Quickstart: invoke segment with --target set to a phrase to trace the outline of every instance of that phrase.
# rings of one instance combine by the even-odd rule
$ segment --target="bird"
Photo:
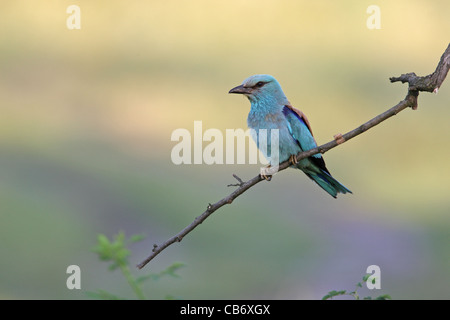
[[[232,88],[228,93],[241,94],[247,97],[251,104],[247,120],[248,126],[251,130],[253,138],[259,149],[269,161],[269,167],[274,164],[271,158],[271,139],[267,138],[267,144],[264,148],[260,145],[264,141],[260,135],[261,129],[266,129],[266,137],[271,137],[271,130],[278,129],[278,146],[279,150],[278,157],[279,163],[289,160],[292,167],[301,170],[324,190],[334,198],[340,193],[344,194],[352,192],[333,177],[327,168],[321,153],[297,161],[296,156],[299,152],[306,151],[315,148],[317,144],[313,136],[310,123],[303,112],[293,107],[286,97],[279,83],[273,76],[266,74],[258,74],[249,77],[243,81],[241,85]],[[272,177],[261,174],[262,178],[268,180]]]

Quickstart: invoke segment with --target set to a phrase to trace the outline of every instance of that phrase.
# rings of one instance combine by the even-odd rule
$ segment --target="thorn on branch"
[[[341,144],[345,142],[345,138],[343,137],[341,133],[339,133],[333,136],[335,140],[338,143],[336,144]]]
[[[238,182],[237,184],[230,184],[226,186],[228,187],[232,186],[236,186],[240,187],[244,184],[243,180],[236,175],[237,174],[232,174],[233,176]]]
[[[417,110],[418,108],[418,99],[419,91],[417,90],[411,90],[411,88],[408,92],[407,97],[404,99],[407,100],[410,104],[410,106],[412,110]]]
[[[157,244],[153,244],[153,247],[152,252],[155,252],[157,250],[158,246]]]

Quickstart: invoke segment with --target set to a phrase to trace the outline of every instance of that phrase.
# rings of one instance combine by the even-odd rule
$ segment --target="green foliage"
[[[97,245],[92,250],[97,253],[100,260],[109,262],[108,270],[112,271],[120,268],[120,270],[138,299],[146,299],[143,291],[142,286],[148,279],[155,281],[165,276],[170,276],[176,278],[180,277],[176,272],[185,265],[180,262],[175,262],[164,270],[159,273],[153,273],[135,278],[130,271],[128,259],[130,252],[126,245],[140,241],[145,237],[141,235],[133,235],[127,240],[123,232],[119,232],[111,242],[106,235],[100,234],[99,233]],[[98,299],[116,300],[121,299],[126,299],[103,290],[98,290],[95,292],[87,292],[88,296]],[[168,295],[165,299],[174,299],[174,296]]]
[[[356,287],[355,290],[351,291],[343,290],[338,291],[334,290],[331,291],[322,298],[322,300],[330,300],[334,297],[339,296],[350,296],[354,298],[356,300],[360,300],[360,295],[359,297],[358,289],[363,287],[362,282],[365,283],[369,278],[372,274],[365,274],[367,275],[363,276],[362,281],[357,283],[355,287]],[[364,297],[363,300],[390,300],[392,299],[390,295],[386,294],[377,297],[373,299],[371,296]],[[372,283],[375,284],[376,278],[372,279]]]
[[[147,280],[148,279],[150,279],[154,281],[158,280],[162,277],[167,275],[175,278],[179,278],[180,276],[175,272],[179,269],[184,266],[184,264],[180,262],[175,262],[164,270],[159,273],[155,274],[155,273],[142,276],[138,277],[135,282],[141,283]]]
[[[87,295],[91,297],[96,299],[109,300],[124,300],[125,298],[120,297],[110,293],[104,290],[98,290],[95,292],[86,292]]]

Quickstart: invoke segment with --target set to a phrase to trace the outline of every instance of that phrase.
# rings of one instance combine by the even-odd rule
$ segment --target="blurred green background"
[[[184,127],[193,133],[193,121],[203,120],[203,129],[245,128],[249,101],[226,92],[254,73],[270,73],[278,79],[292,104],[307,114],[319,144],[327,142],[338,132],[347,132],[404,99],[407,86],[389,82],[388,78],[413,71],[422,76],[432,72],[448,44],[450,3],[446,1],[328,1],[208,0],[178,1],[4,0],[0,4],[0,164],[0,299],[86,299],[86,291],[104,289],[132,299],[132,292],[118,271],[110,272],[91,250],[101,232],[111,237],[122,229],[128,236],[142,232],[147,239],[131,246],[130,265],[135,266],[151,252],[153,243],[161,243],[193,221],[207,206],[231,192],[232,172],[247,180],[258,173],[259,165],[174,165],[169,155],[175,143],[170,138],[173,130]],[[168,294],[183,299],[319,299],[331,290],[352,289],[372,263],[381,267],[381,290],[361,289],[363,295],[389,294],[395,299],[450,299],[450,224],[449,115],[450,87],[448,78],[437,95],[421,93],[418,111],[407,110],[325,155],[329,170],[355,194],[331,198],[300,172],[285,170],[268,183],[260,183],[230,205],[220,209],[181,242],[168,248],[143,270],[132,270],[136,276],[161,271],[177,260],[187,265],[179,271],[181,279],[163,279],[145,286],[148,297],[159,300]],[[75,263],[81,267],[81,290],[66,289],[66,267]],[[81,7],[81,30],[68,30],[66,8],[73,3]],[[367,6],[374,4],[381,8],[381,30],[367,29]]]

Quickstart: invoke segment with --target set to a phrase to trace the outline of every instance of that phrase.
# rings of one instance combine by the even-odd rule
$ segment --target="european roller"
[[[270,165],[275,165],[271,161],[271,130],[278,129],[278,146],[279,150],[278,157],[279,163],[283,162],[289,159],[293,167],[301,170],[310,178],[335,199],[338,193],[353,193],[334,178],[333,178],[326,167],[325,162],[321,154],[317,154],[301,160],[297,162],[295,155],[302,151],[307,151],[318,146],[313,136],[310,124],[304,113],[292,106],[284,94],[280,85],[272,75],[254,75],[244,80],[242,84],[230,90],[229,93],[242,94],[248,98],[251,104],[251,108],[247,120],[247,124],[254,134],[253,137],[258,147],[269,161]],[[267,138],[264,140],[268,145],[263,148],[260,144],[259,140],[264,141],[260,137],[260,132],[265,132]],[[268,180],[267,176],[262,173],[262,177]],[[260,131],[260,129],[267,129],[264,131]]]

